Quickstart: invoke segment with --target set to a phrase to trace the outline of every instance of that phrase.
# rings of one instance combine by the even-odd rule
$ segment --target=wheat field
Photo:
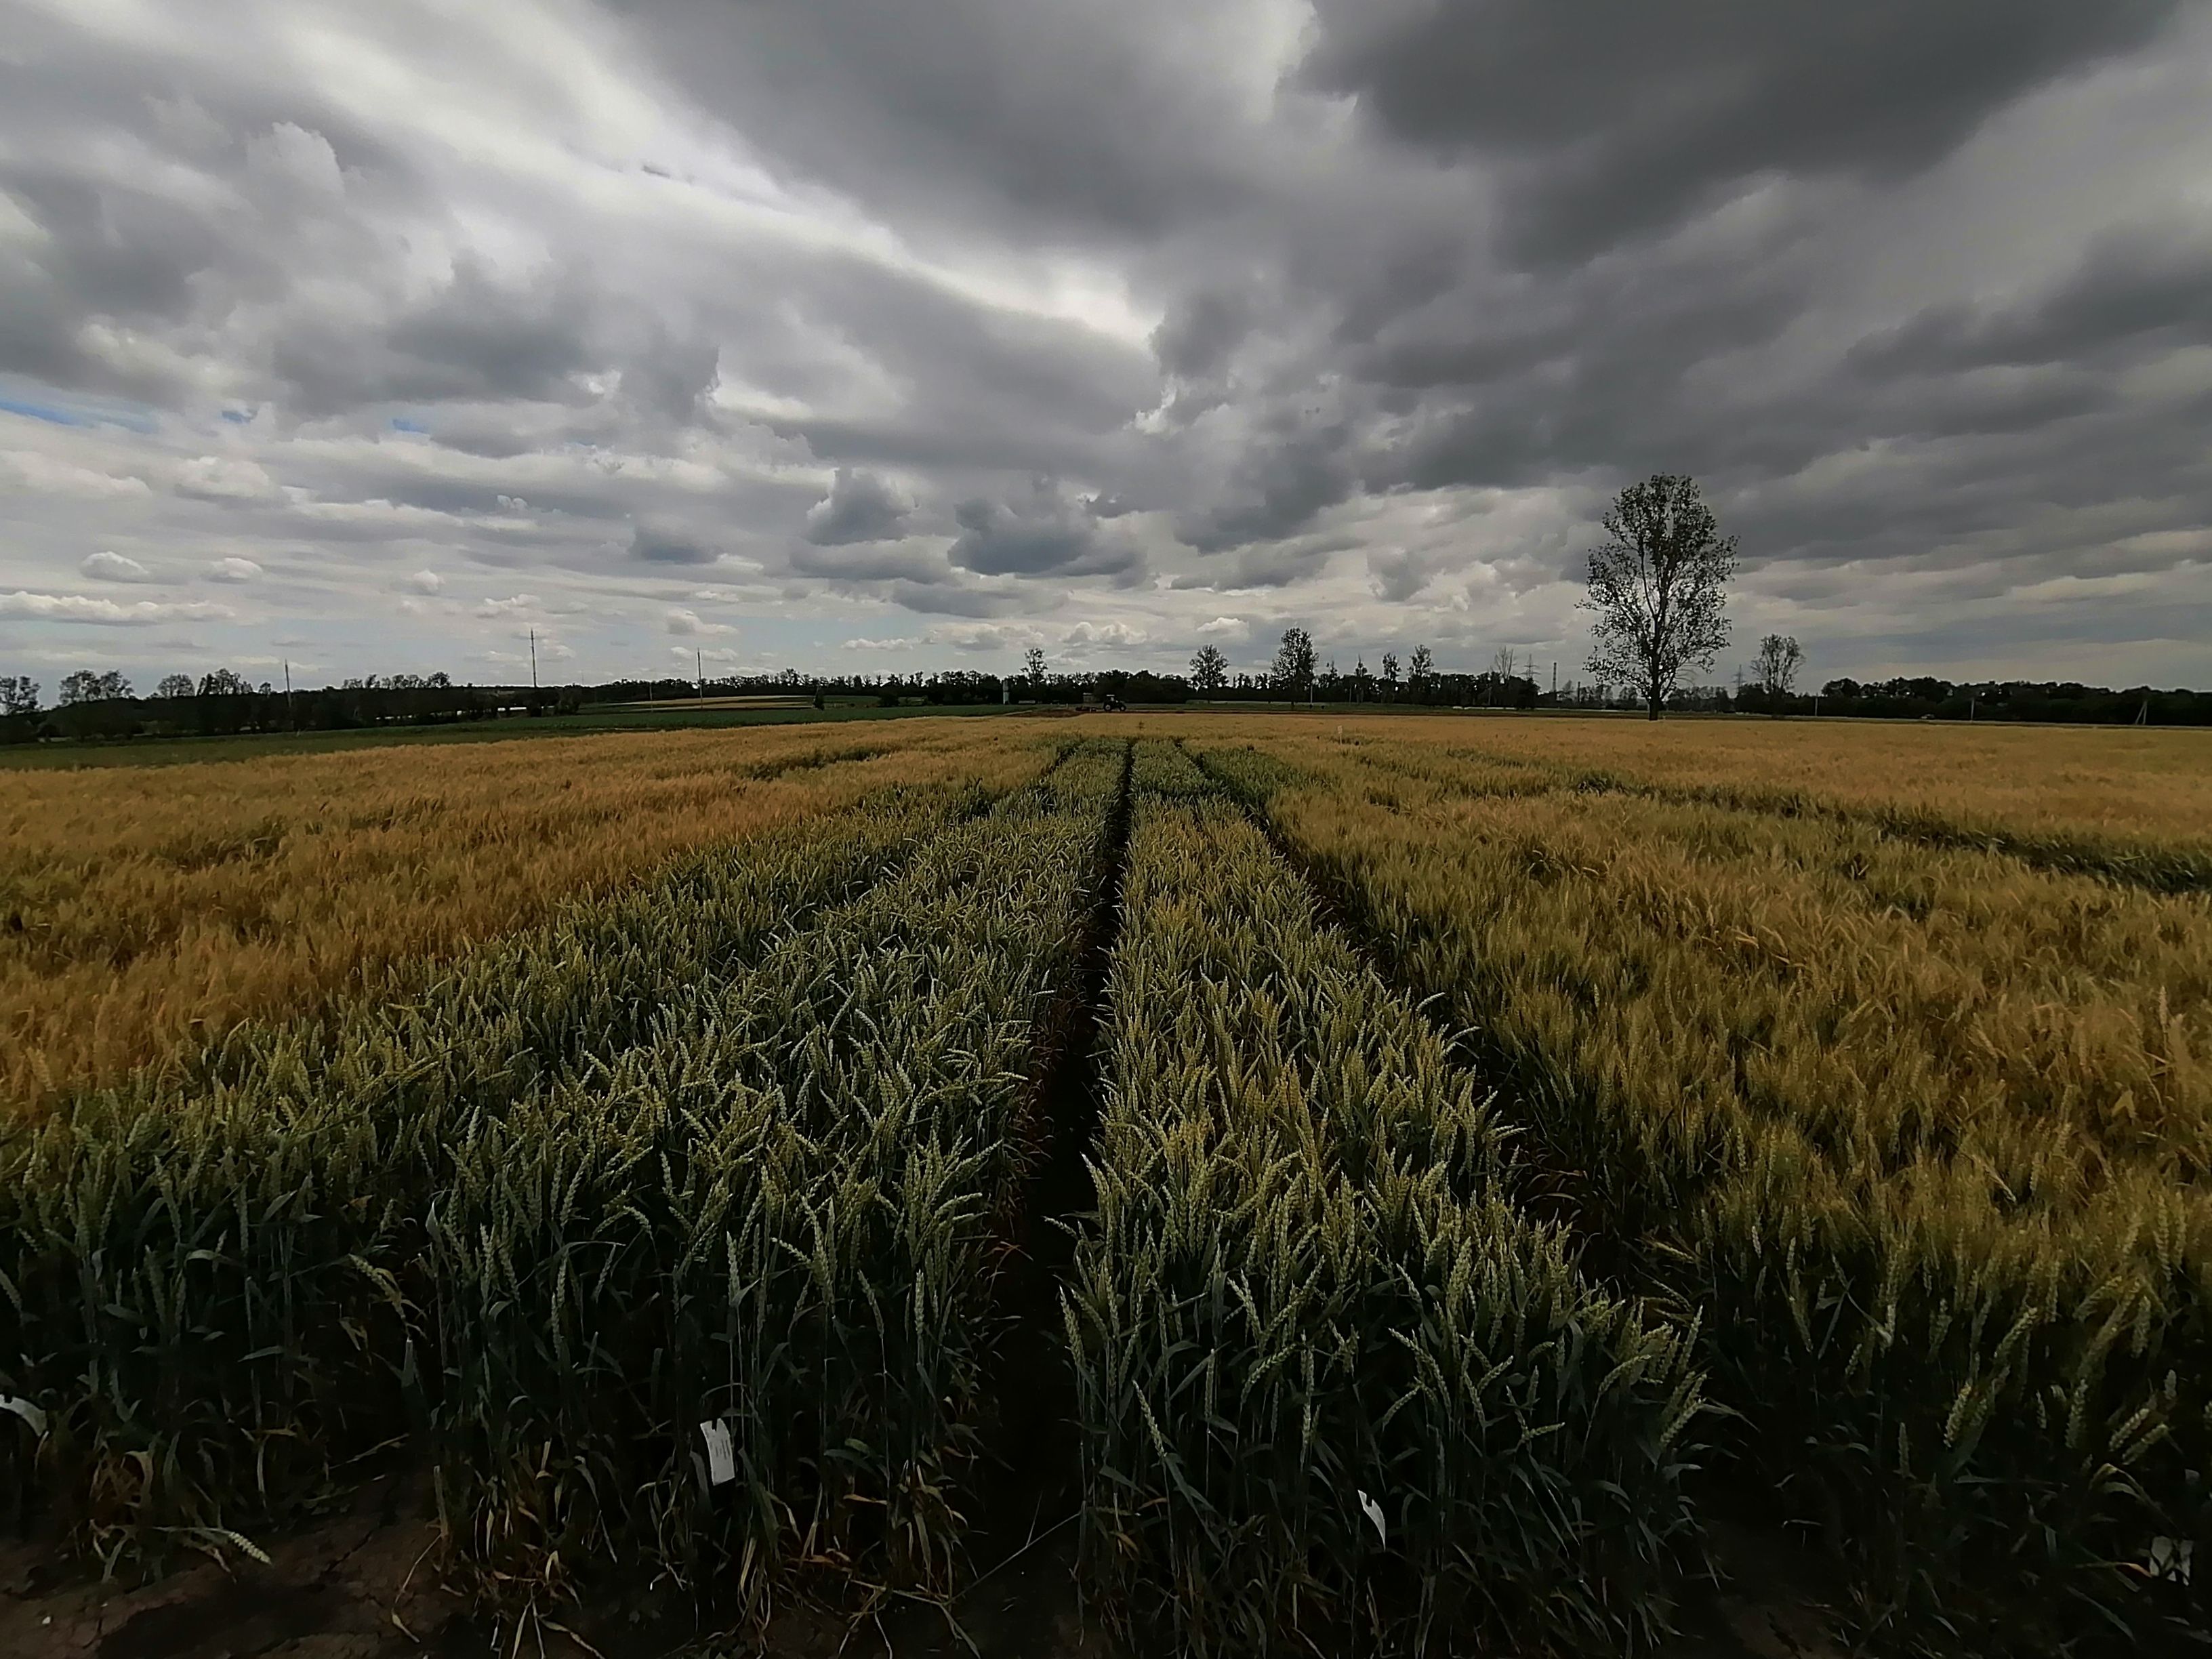
[[[1894,1653],[2142,1651],[2212,1625],[2185,1564],[2212,1534],[2212,749],[2199,733],[1337,713],[1170,714],[635,734],[22,776],[0,842],[0,982],[11,1109],[0,1123],[0,1507],[111,1571],[234,1553],[328,1498],[371,1454],[410,1459],[434,1488],[441,1575],[515,1637],[648,1579],[756,1637],[781,1606],[940,1603],[972,1581],[994,1401],[1050,1380],[1004,1374],[1010,1321],[1052,1326],[1085,1604],[1133,1650],[1219,1659],[1290,1651],[1653,1651],[1698,1601],[1717,1519],[1751,1514],[1827,1562],[1838,1641]],[[1029,1240],[1055,1228],[1072,1242],[1044,1296],[1012,1312],[1003,1284]],[[1058,1143],[1083,1190],[1033,1214]]]
[[[559,899],[605,891],[689,848],[732,842],[798,817],[836,810],[890,782],[1012,775],[1030,748],[962,721],[911,720],[859,732],[803,726],[551,738],[175,765],[9,772],[0,832],[0,1103],[35,1103],[212,1040],[241,1018],[315,1010],[340,994],[368,994],[394,970],[447,956],[535,921]]]

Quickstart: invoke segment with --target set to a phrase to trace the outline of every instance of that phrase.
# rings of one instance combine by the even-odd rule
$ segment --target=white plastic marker
[[[708,1460],[708,1479],[710,1486],[718,1486],[734,1481],[736,1472],[732,1439],[726,1424],[722,1419],[708,1419],[698,1425],[706,1444]]]
[[[2148,1566],[2151,1577],[2156,1579],[2169,1579],[2185,1587],[2191,1583],[2193,1540],[2179,1540],[2165,1536],[2157,1536],[2151,1540]]]
[[[1387,1548],[1387,1532],[1384,1515],[1381,1506],[1362,1490],[1356,1492],[1363,1512],[1376,1530],[1379,1541]]]
[[[43,1437],[46,1431],[48,1419],[46,1412],[28,1400],[10,1395],[0,1395],[0,1411],[11,1412],[21,1418],[31,1428],[34,1434]]]

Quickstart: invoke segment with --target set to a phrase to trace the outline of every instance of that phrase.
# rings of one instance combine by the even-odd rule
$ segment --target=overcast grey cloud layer
[[[1578,673],[1580,562],[1611,491],[1655,469],[1698,474],[1744,550],[1738,638],[1778,628],[1805,641],[1814,678],[1908,670],[2212,684],[2212,15],[2176,0],[1647,5],[1643,0],[1079,0],[480,2],[476,5],[0,1],[0,672],[206,670],[515,673],[532,630],[554,673],[595,678],[674,668],[1010,666],[1034,643],[1062,665],[1177,665],[1203,642],[1250,665],[1294,622],[1343,663],[1426,641],[1455,666],[1509,645]]]

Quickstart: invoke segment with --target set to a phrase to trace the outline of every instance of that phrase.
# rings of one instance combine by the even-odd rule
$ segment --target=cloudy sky
[[[1294,622],[1344,667],[1424,641],[1455,667],[1510,646],[1573,678],[1587,650],[1577,585],[1607,496],[1650,471],[1697,474],[1742,548],[1729,674],[1764,630],[1796,635],[1814,678],[1905,671],[2212,684],[2212,5],[2154,0],[529,0],[0,1],[0,668],[53,683],[73,666],[323,677],[400,670],[511,678],[532,630],[558,678],[794,665],[831,672],[1011,667],[1034,642],[1060,666],[1179,665],[1205,641],[1250,665]]]

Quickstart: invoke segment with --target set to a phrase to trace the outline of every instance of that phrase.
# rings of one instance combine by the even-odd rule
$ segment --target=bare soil
[[[1030,1516],[990,1515],[975,1541],[978,1575],[947,1608],[908,1604],[854,1620],[817,1610],[782,1616],[759,1646],[608,1608],[586,1610],[570,1630],[498,1631],[437,1582],[434,1529],[421,1482],[396,1476],[370,1483],[343,1510],[272,1546],[269,1565],[234,1555],[136,1588],[58,1574],[52,1553],[28,1544],[0,1545],[0,1655],[16,1659],[487,1659],[493,1655],[565,1659],[704,1659],[750,1653],[762,1659],[907,1659],[964,1655],[978,1659],[1114,1659],[1116,1650],[1080,1607],[1074,1579],[1075,1528],[1038,1509]],[[1844,1650],[1828,1636],[1803,1555],[1783,1542],[1727,1529],[1715,1540],[1733,1561],[1733,1582],[1689,1608],[1688,1627],[1659,1659],[1840,1659]],[[992,1495],[1011,1496],[1018,1484],[1047,1485],[1012,1469]]]

